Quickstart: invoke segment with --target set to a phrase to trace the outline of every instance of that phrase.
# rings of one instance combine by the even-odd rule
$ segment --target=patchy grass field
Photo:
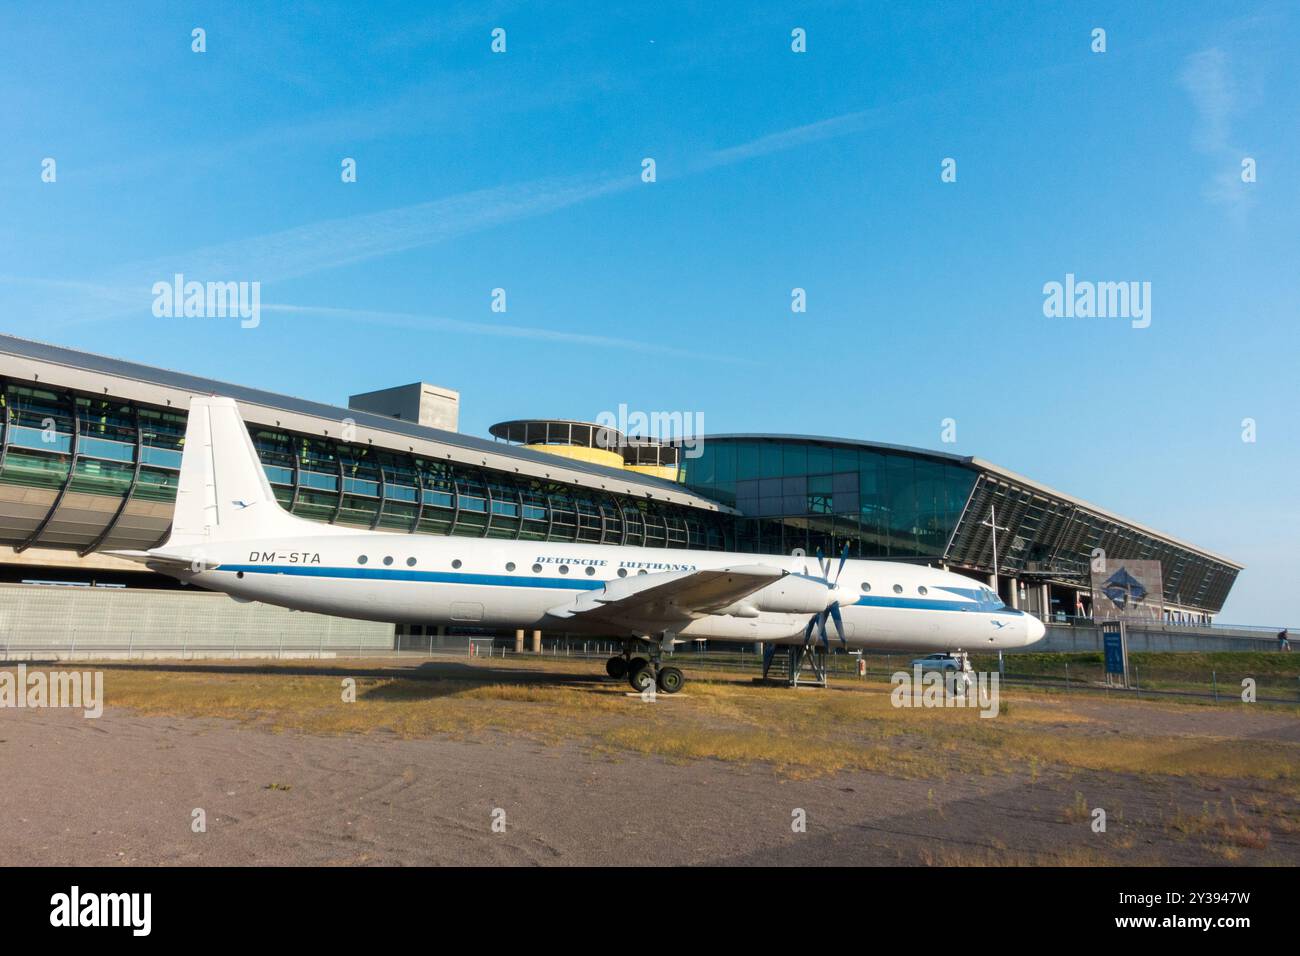
[[[1300,740],[1262,739],[1215,732],[1215,722],[1203,707],[1165,702],[1114,702],[1113,706],[1032,690],[1003,690],[1001,713],[995,718],[981,718],[975,709],[900,709],[892,706],[887,686],[842,681],[826,691],[765,686],[723,673],[694,678],[681,695],[645,702],[629,694],[626,684],[603,679],[595,665],[563,661],[518,661],[384,669],[360,667],[352,677],[345,665],[115,666],[104,675],[107,705],[145,714],[226,718],[272,729],[324,734],[389,732],[405,738],[445,735],[466,739],[492,730],[543,742],[569,740],[605,752],[631,751],[680,760],[705,759],[770,764],[785,776],[798,777],[850,769],[879,771],[905,777],[943,777],[953,774],[1036,773],[1045,768],[1100,770],[1277,782],[1300,792]],[[1164,715],[1156,727],[1134,720],[1133,707]],[[344,679],[355,681],[355,702],[344,701]],[[1248,718],[1251,705],[1222,705]]]
[[[1153,690],[1182,690],[1211,694],[1216,686],[1221,699],[1241,698],[1243,680],[1250,677],[1255,683],[1257,695],[1300,704],[1300,653],[1262,652],[1228,652],[1206,653],[1182,652],[1135,652],[1130,655],[1130,666],[1135,668],[1138,686]],[[1104,661],[1101,653],[1018,653],[1005,656],[1007,674],[1065,682],[1067,669],[1071,682],[1104,682]],[[975,655],[972,660],[977,669],[997,670],[997,656]]]
[[[1300,854],[1300,707],[1224,703],[1219,706],[1045,690],[1004,689],[998,717],[982,719],[976,709],[898,709],[885,682],[840,678],[827,691],[755,685],[749,674],[696,671],[682,694],[647,702],[603,675],[601,662],[526,659],[402,663],[356,662],[77,664],[104,670],[105,714],[101,721],[66,712],[0,712],[0,757],[11,767],[8,822],[0,819],[0,842],[25,862],[268,863],[553,862],[982,864],[1299,863]],[[194,807],[208,808],[220,839],[195,839],[188,830]],[[505,807],[511,822],[507,837],[493,836],[488,814]],[[794,807],[807,811],[810,829],[801,838],[789,829]],[[1094,830],[1098,810],[1106,812],[1107,829]]]

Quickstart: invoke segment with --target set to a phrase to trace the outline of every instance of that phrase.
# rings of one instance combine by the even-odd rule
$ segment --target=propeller
[[[829,649],[829,639],[826,624],[828,616],[833,623],[842,646],[847,646],[837,587],[838,580],[847,562],[850,546],[846,542],[833,580],[830,576],[830,562],[824,555],[820,547],[817,551],[818,564],[822,574],[821,580],[825,583],[833,597],[824,610],[815,614],[811,617],[805,630],[804,643],[808,644],[815,628],[824,648]]]

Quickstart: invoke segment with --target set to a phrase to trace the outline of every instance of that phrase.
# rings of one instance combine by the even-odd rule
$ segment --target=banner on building
[[[1093,562],[1091,574],[1092,614],[1094,620],[1162,621],[1164,615],[1162,569],[1161,562],[1154,560],[1130,560],[1100,559]]]

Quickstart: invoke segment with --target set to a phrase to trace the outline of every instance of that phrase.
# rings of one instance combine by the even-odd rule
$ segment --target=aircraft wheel
[[[684,684],[684,674],[678,667],[669,666],[661,669],[658,676],[657,683],[659,690],[666,694],[673,694],[679,691]]]
[[[612,678],[621,678],[626,675],[628,668],[628,662],[621,656],[616,655],[612,657],[607,661],[606,668],[607,674]]]
[[[640,662],[640,666],[635,667],[629,671],[628,676],[629,683],[636,692],[642,693],[654,686],[655,682],[653,671],[649,666],[648,662],[643,659],[634,659],[633,664]]]

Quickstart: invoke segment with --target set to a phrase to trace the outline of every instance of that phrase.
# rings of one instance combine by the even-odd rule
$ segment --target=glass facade
[[[717,513],[362,445],[250,426],[251,436],[278,500],[296,515],[323,522],[414,533],[714,550],[727,548],[730,521]],[[164,537],[176,491],[186,420],[185,413],[7,382],[0,394],[0,494],[8,509],[0,526],[0,540],[23,549],[36,544],[76,548],[82,553],[102,547],[150,547]],[[124,522],[138,502],[164,503],[153,518],[138,515]],[[45,489],[36,505],[16,489]]]
[[[951,563],[988,569],[992,564],[993,541],[988,516],[995,513],[998,527],[998,563],[1000,573],[1026,580],[1040,579],[1083,583],[1089,580],[1093,550],[1100,549],[1112,560],[1138,559],[1160,561],[1165,604],[1219,612],[1240,570],[1210,556],[1168,541],[1064,499],[1054,497],[1005,477],[981,473],[967,512],[959,524],[946,557]]]
[[[797,439],[715,438],[704,441],[700,457],[681,459],[681,480],[694,490],[738,509],[745,516],[737,521],[736,539],[740,550],[784,554],[801,547],[810,555],[820,548],[828,554],[839,553],[847,543],[853,557],[904,559],[941,559],[978,474],[973,469],[960,464],[906,452]]]
[[[1161,561],[1166,604],[1218,613],[1240,569],[1044,491],[1028,487],[965,462],[923,452],[857,443],[781,437],[734,436],[708,438],[699,457],[681,459],[680,478],[690,488],[740,510],[734,537],[741,551],[786,554],[797,548],[834,555],[847,544],[853,557],[924,561],[985,573],[993,569],[992,512],[998,521],[998,574],[1024,583],[1049,582],[1086,587],[1093,548],[1102,548],[1112,559],[1148,559]]]
[[[1084,586],[1094,547],[1117,559],[1141,558],[1161,561],[1166,604],[1218,613],[1240,568],[1041,489],[942,455],[861,443],[759,436],[714,437],[704,441],[699,458],[682,457],[678,476],[691,490],[739,510],[740,517],[363,445],[251,426],[252,439],[279,501],[296,515],[323,522],[412,533],[788,554],[797,548],[837,555],[846,543],[854,557],[925,561],[987,573],[993,565],[989,509],[997,509],[999,573],[1027,584],[1039,581]],[[15,381],[0,381],[0,541],[21,551],[35,545],[88,551],[111,548],[149,548],[165,538],[176,491],[187,416],[179,411]]]

